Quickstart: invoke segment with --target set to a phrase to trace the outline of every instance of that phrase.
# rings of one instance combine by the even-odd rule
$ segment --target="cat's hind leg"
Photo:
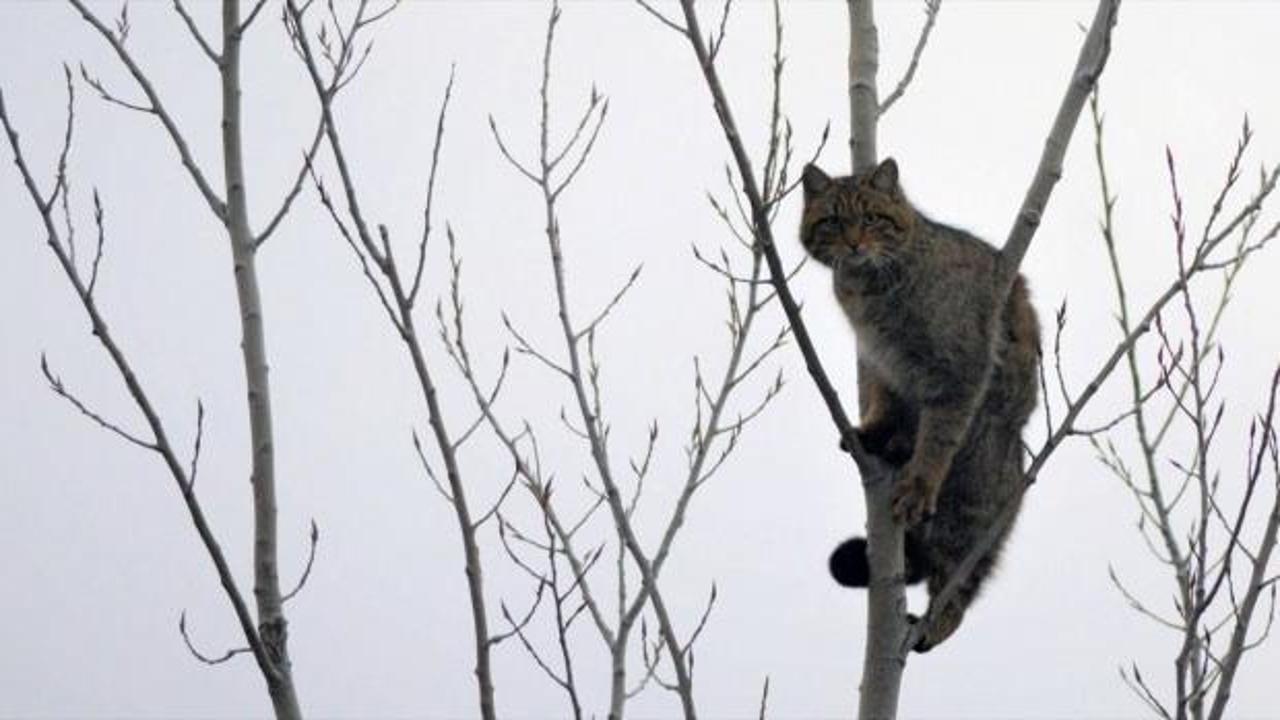
[[[977,596],[983,583],[993,570],[998,550],[994,550],[980,559],[949,601],[943,607],[937,607],[936,599],[947,585],[961,558],[955,558],[955,563],[943,562],[928,579],[928,589],[930,600],[928,617],[929,622],[914,649],[918,653],[927,652],[950,637],[960,626],[967,610]]]

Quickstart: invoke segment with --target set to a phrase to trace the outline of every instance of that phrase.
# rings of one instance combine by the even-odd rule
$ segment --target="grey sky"
[[[41,351],[73,390],[128,426],[140,423],[55,264],[5,147],[0,181],[0,548],[0,717],[243,716],[269,712],[261,681],[248,659],[210,670],[188,657],[175,628],[185,607],[195,640],[211,652],[238,643],[236,626],[169,479],[156,459],[97,429],[48,391],[38,373]],[[301,571],[309,519],[321,525],[321,549],[311,584],[289,607],[296,678],[304,708],[321,717],[465,717],[475,715],[472,645],[457,527],[414,459],[409,430],[426,426],[408,364],[358,269],[309,190],[260,257],[276,415],[283,578]],[[680,39],[627,2],[568,3],[557,43],[552,111],[563,134],[595,84],[612,104],[596,153],[561,206],[572,303],[585,315],[604,304],[637,263],[645,272],[600,337],[607,410],[619,458],[641,452],[649,421],[662,425],[655,475],[640,513],[651,544],[682,478],[682,443],[691,422],[694,353],[715,369],[725,361],[723,283],[692,260],[690,243],[712,250],[732,241],[707,207],[705,190],[724,196],[725,146],[692,56]],[[698,495],[662,582],[679,628],[692,628],[714,580],[720,599],[697,649],[696,699],[708,718],[753,715],[767,674],[773,717],[851,716],[856,703],[865,598],[833,586],[824,569],[830,547],[862,527],[861,492],[794,348],[776,356],[789,385],[716,479]],[[417,236],[435,115],[451,62],[458,70],[438,185],[437,230],[450,222],[460,242],[471,339],[490,372],[502,351],[501,310],[532,337],[553,344],[555,318],[538,195],[497,154],[486,123],[492,113],[516,154],[530,158],[536,138],[537,84],[547,7],[543,2],[410,2],[379,28],[372,60],[339,103],[339,118],[372,214],[409,248]],[[1169,688],[1176,636],[1133,613],[1107,579],[1108,563],[1156,607],[1169,608],[1173,588],[1145,552],[1128,492],[1101,469],[1082,440],[1061,451],[1029,496],[1000,572],[952,642],[908,665],[902,703],[904,717],[1124,717],[1143,714],[1115,670],[1135,660],[1158,688]],[[105,105],[80,83],[73,179],[81,243],[91,237],[90,188],[101,188],[109,234],[99,297],[111,324],[184,448],[191,442],[197,396],[209,420],[199,492],[224,548],[248,586],[250,509],[238,331],[228,248],[153,120]],[[1165,145],[1174,149],[1192,228],[1202,225],[1247,111],[1257,135],[1244,178],[1249,188],[1260,162],[1280,163],[1279,4],[1204,2],[1126,2],[1102,88],[1122,250],[1136,295],[1149,296],[1173,271]],[[998,241],[1006,233],[1032,172],[1093,4],[1078,2],[972,2],[948,1],[914,85],[881,123],[880,152],[898,158],[908,195],[934,217]],[[1067,377],[1082,384],[1115,339],[1089,127],[1081,122],[1043,226],[1024,265],[1042,318],[1069,296]],[[101,40],[62,2],[0,2],[0,85],[28,156],[46,179],[59,146],[64,101],[60,63],[81,63],[126,98],[135,92]],[[314,101],[272,6],[248,40],[244,83],[252,217],[259,228],[287,185],[315,119]],[[786,104],[801,155],[807,155],[828,119],[834,132],[821,162],[832,173],[847,170],[846,21],[842,2],[786,3]],[[199,161],[219,180],[216,76],[166,2],[132,3],[130,44],[185,129]],[[1226,321],[1224,465],[1238,470],[1246,424],[1280,355],[1274,249],[1251,261]],[[733,17],[720,67],[750,148],[763,151],[770,21],[765,3],[743,2]],[[533,361],[517,361],[500,410],[538,425],[565,502],[573,504],[589,456],[555,420],[570,394]],[[794,283],[814,336],[847,401],[853,399],[853,341],[820,268],[806,267]],[[506,717],[557,717],[567,713],[562,697],[514,642],[495,653],[498,710]],[[1276,717],[1280,643],[1251,655],[1237,682],[1234,717]],[[922,18],[921,2],[880,2],[882,89],[897,81]],[[509,461],[482,431],[461,459],[478,500],[493,496],[510,475]],[[499,599],[522,608],[531,591],[490,532],[482,540],[494,624]],[[577,638],[586,707],[600,713],[608,693],[604,646],[584,623]],[[436,342],[430,344],[451,426],[470,422],[473,405]],[[652,688],[628,706],[635,717],[674,717],[676,697]],[[783,258],[798,260],[798,198],[780,212]],[[444,290],[444,234],[434,240],[427,293]],[[196,19],[213,32],[216,4],[196,2]],[[1124,395],[1117,386],[1092,413],[1102,420]],[[534,509],[517,493],[511,513],[527,522]],[[434,335],[429,304],[419,316],[424,335]],[[761,339],[782,321],[768,313]],[[610,537],[601,514],[594,537]],[[739,399],[747,408],[764,384]]]

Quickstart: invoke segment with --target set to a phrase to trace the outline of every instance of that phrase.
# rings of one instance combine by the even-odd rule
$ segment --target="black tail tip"
[[[842,542],[832,553],[829,559],[829,569],[830,573],[837,583],[846,587],[868,587],[870,578],[870,572],[867,554],[867,543],[865,538],[855,537]]]

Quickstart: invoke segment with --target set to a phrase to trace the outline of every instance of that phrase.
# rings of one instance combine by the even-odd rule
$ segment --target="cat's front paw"
[[[892,509],[895,520],[905,527],[913,527],[932,515],[936,508],[937,490],[940,484],[934,478],[932,473],[915,468],[912,464],[908,464],[899,474],[895,485]]]
[[[914,443],[911,437],[902,433],[894,433],[884,444],[878,455],[890,464],[896,467],[902,467],[909,461],[913,454],[914,448]]]
[[[853,429],[861,446],[869,453],[896,467],[900,467],[906,463],[912,455],[914,444],[911,437],[886,424],[875,424]],[[842,438],[840,442],[840,449],[845,452],[852,451],[846,439]]]

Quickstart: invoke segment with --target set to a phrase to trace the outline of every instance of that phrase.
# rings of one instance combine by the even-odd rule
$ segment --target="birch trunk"
[[[234,271],[242,328],[242,349],[247,389],[252,461],[251,479],[254,503],[254,594],[257,606],[258,632],[271,665],[266,679],[276,718],[301,718],[287,647],[287,622],[283,611],[278,569],[273,433],[263,314],[257,278],[255,239],[249,227],[243,159],[240,76],[241,27],[239,0],[223,0],[222,13],[224,44],[221,63],[222,113],[221,127],[226,191],[226,225],[230,238]]]
[[[907,635],[903,530],[893,519],[891,506],[894,475],[890,472],[863,474],[869,561],[871,580],[868,587],[867,630],[861,681],[858,716],[863,720],[888,720],[896,716],[902,674],[905,668],[904,643]],[[848,0],[850,35],[849,63],[850,139],[853,172],[871,169],[877,161],[878,75],[878,34],[874,19],[874,0]]]
[[[878,67],[878,34],[874,19],[874,0],[847,0],[850,26],[849,77],[850,119],[850,144],[854,173],[869,168],[877,162],[877,120],[879,112],[877,81]]]

